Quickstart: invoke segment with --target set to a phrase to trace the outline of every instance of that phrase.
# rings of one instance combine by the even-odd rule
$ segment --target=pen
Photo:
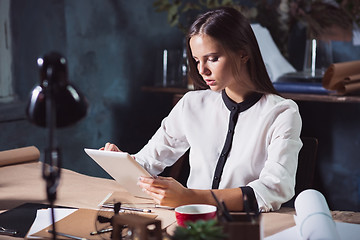
[[[110,232],[114,229],[111,228],[107,228],[109,229],[105,229],[97,231],[91,232],[90,235],[96,235],[105,233]]]
[[[227,221],[225,222],[232,221],[233,221],[232,217],[227,208],[223,200],[220,204],[220,202],[212,190],[210,190],[211,193],[214,199],[217,204],[218,209],[217,214],[220,215],[221,219]]]
[[[151,213],[152,212],[151,209],[134,208],[132,207],[125,207],[121,206],[120,209],[124,210],[135,211],[147,213]],[[113,208],[113,204],[103,204],[102,206],[105,208]]]
[[[85,238],[84,238],[71,235],[63,233],[57,232],[55,232],[55,235],[57,235],[70,238],[72,239],[81,240],[89,240]],[[52,230],[48,230],[49,233],[54,234],[54,231]]]
[[[0,235],[7,235],[12,236],[18,233],[17,232],[17,231],[9,229],[3,228],[5,227],[0,227]]]

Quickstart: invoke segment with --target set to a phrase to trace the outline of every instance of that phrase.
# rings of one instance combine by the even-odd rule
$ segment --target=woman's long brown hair
[[[194,85],[195,89],[205,89],[209,87],[207,86],[198,72],[195,61],[192,57],[191,49],[189,43],[191,37],[200,34],[205,34],[218,41],[229,55],[234,57],[233,69],[237,67],[236,61],[242,61],[239,52],[243,52],[249,58],[247,62],[247,69],[249,73],[252,87],[255,88],[250,90],[261,93],[269,93],[278,94],[271,81],[262,58],[256,38],[249,22],[240,12],[233,8],[227,7],[209,11],[199,16],[191,26],[187,36],[187,46],[189,65],[189,74],[188,76]]]

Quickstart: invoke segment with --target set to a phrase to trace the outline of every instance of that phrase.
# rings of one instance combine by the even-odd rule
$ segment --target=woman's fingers
[[[158,194],[147,190],[143,188],[143,191],[149,195],[154,200],[156,204],[160,204],[161,206],[162,201],[161,201],[163,197],[161,194]]]
[[[102,147],[98,150],[111,151],[121,152],[121,150],[114,144],[107,142],[104,147]]]
[[[176,206],[181,205],[183,201],[187,198],[187,193],[188,189],[185,188],[179,183],[171,177],[159,177],[155,179],[148,177],[140,177],[138,183],[139,186],[156,201],[160,205],[172,206]]]
[[[162,177],[160,176],[155,178],[151,177],[140,177],[138,182],[150,185],[154,187],[164,188],[168,188],[170,183],[171,183],[172,179],[173,178]]]
[[[111,151],[112,144],[108,142],[105,144],[105,151]]]

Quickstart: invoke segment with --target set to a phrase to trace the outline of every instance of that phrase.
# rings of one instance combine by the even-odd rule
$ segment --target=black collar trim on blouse
[[[222,92],[222,98],[227,108],[231,111],[235,111],[242,112],[248,109],[258,102],[263,95],[264,94],[255,92],[246,97],[244,101],[239,103],[234,102],[226,93],[224,89]]]

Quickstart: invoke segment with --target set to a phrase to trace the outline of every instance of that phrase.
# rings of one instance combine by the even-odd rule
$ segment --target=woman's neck
[[[230,99],[237,103],[243,102],[247,95],[248,96],[251,92],[252,94],[252,91],[244,89],[237,89],[235,90],[231,88],[227,87],[226,86],[225,91],[226,93]]]

